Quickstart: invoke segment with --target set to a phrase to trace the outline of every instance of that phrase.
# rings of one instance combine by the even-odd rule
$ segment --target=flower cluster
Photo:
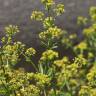
[[[2,50],[3,50],[1,54],[2,58],[2,62],[8,66],[8,65],[10,61],[10,65],[13,65],[17,63],[19,59],[19,57],[24,50],[25,45],[20,42],[16,42],[12,45],[9,45],[3,46]]]
[[[31,16],[31,20],[32,19],[39,21],[42,21],[44,17],[44,13],[40,11],[33,11]]]
[[[52,49],[56,48],[58,44],[58,41],[62,38],[63,32],[63,30],[55,26],[56,27],[50,27],[46,30],[45,31],[40,33],[39,36],[40,39],[42,44],[47,48]]]
[[[81,16],[80,15],[77,19],[77,24],[82,25],[82,24],[86,25],[88,20],[85,16],[85,18]]]
[[[76,63],[71,63],[73,64],[67,63],[65,64],[64,62],[63,65],[61,66],[63,66],[61,70],[57,76],[57,85],[58,87],[63,86],[60,88],[64,88],[67,87],[69,89],[68,85],[69,86],[71,87],[69,88],[75,88],[73,87],[77,88],[77,86],[79,86],[77,79],[74,80],[73,78],[77,78],[78,77],[77,73],[78,72],[79,72],[79,67],[78,66]],[[78,73],[79,75],[80,73]],[[74,82],[73,83],[73,81],[74,81]],[[74,91],[74,90],[73,89],[73,91]]]
[[[90,28],[87,28],[83,30],[83,34],[86,36],[89,36],[94,33],[94,29],[92,27],[88,27]]]
[[[15,26],[11,25],[7,26],[9,27],[5,27],[6,36],[10,36],[9,37],[14,35],[19,32],[18,26],[13,25]]]
[[[56,14],[58,16],[65,12],[64,7],[64,5],[62,4],[58,4],[54,10],[54,11]]]
[[[75,34],[70,34],[69,37],[69,39],[73,40],[74,39],[78,36],[74,33]]]
[[[51,79],[48,77],[48,75],[43,74],[39,73],[37,74],[35,74],[34,77],[36,81],[36,85],[39,87],[44,89],[44,88],[49,86],[50,84]]]
[[[53,21],[54,23],[54,18],[52,17],[46,17],[43,22],[44,29],[45,28],[49,28],[55,25],[54,24]]]
[[[91,86],[96,86],[96,69],[95,71],[96,67],[96,66],[94,66],[87,75],[88,84]]]
[[[45,6],[46,10],[49,10],[50,7],[55,4],[54,0],[41,0],[41,1]]]
[[[58,4],[56,5],[54,1],[55,0],[41,0],[41,1],[44,5],[44,6],[48,13],[48,14],[47,18],[45,13],[44,15],[44,12],[40,11],[33,11],[31,17],[31,19],[38,20],[36,21],[41,21],[42,24],[44,29],[46,29],[44,31],[39,34],[39,38],[41,39],[41,42],[43,46],[49,49],[52,49],[57,48],[58,42],[55,41],[62,38],[60,38],[64,33],[64,31],[56,26],[54,22],[56,17],[57,16],[62,14],[65,10],[64,9],[64,5],[62,4]]]
[[[33,48],[28,48],[25,53],[26,55],[30,57],[31,56],[36,54],[36,50]]]
[[[74,63],[78,65],[80,67],[84,66],[88,64],[87,59],[84,58],[83,55],[79,55],[77,59],[76,57],[74,60]]]
[[[84,24],[85,21],[91,22],[89,23],[92,25],[88,26],[90,27],[84,28],[83,33],[84,36],[86,37],[84,41],[86,42],[84,43],[88,43],[87,44],[86,48],[87,46],[87,50],[95,51],[96,45],[95,47],[96,40],[95,36],[96,38],[96,33],[95,35],[96,31],[96,21],[95,23],[96,19],[96,7],[91,7],[89,11],[89,12],[91,19],[91,20],[86,19],[86,20],[82,17],[81,19],[83,20],[80,20],[80,16],[79,18],[78,16],[79,20],[78,22],[83,21]],[[83,46],[83,45],[82,44],[82,46]]]
[[[81,42],[76,46],[75,47],[74,49],[76,50],[77,49],[82,50],[86,50],[87,48],[87,43],[83,41]]]
[[[91,88],[88,86],[81,86],[81,90],[79,92],[79,96],[95,96],[91,94]]]
[[[96,7],[94,6],[90,8],[89,13],[91,17],[91,19],[93,22],[96,21]]]
[[[0,87],[1,85],[0,90],[3,90],[1,91],[3,92],[0,91],[0,94],[5,95],[14,96],[15,93],[16,95],[17,96],[27,96],[29,93],[29,96],[40,96],[40,90],[36,85],[32,84],[31,84],[30,80],[33,78],[30,78],[29,74],[32,75],[34,75],[32,73],[28,73],[24,72],[24,70],[23,69],[15,70],[11,69],[7,67],[3,67],[2,65],[3,69],[3,71],[1,67],[0,70],[1,68],[0,73],[0,77],[2,77],[0,80]]]
[[[31,18],[32,19],[39,21],[41,21],[43,26],[42,26],[44,30],[39,34],[39,39],[40,37],[41,42],[45,47],[45,51],[39,54],[41,58],[36,58],[37,62],[34,62],[35,54],[39,55],[33,47],[29,48],[20,42],[15,42],[13,37],[17,32],[18,34],[19,30],[17,26],[11,25],[5,28],[5,32],[6,34],[2,39],[1,37],[0,56],[0,95],[5,96],[96,96],[96,7],[91,8],[89,13],[91,18],[88,19],[84,17],[79,16],[78,19],[77,23],[80,25],[84,24],[84,25],[90,22],[87,27],[83,30],[82,35],[86,36],[80,41],[79,42],[78,35],[74,33],[69,34],[56,26],[54,22],[56,18],[56,16],[60,15],[65,11],[64,9],[64,5],[60,4],[55,5],[55,4],[54,0],[41,0],[41,1],[44,5],[45,8],[48,13],[47,16],[42,12],[40,11],[33,11]],[[32,64],[33,72],[28,72],[26,71],[22,68],[17,68],[19,67],[14,68],[16,64],[20,63],[23,62],[28,64]],[[61,53],[59,57],[59,52],[61,52],[61,50],[58,50],[59,45],[62,46],[62,54]],[[65,54],[64,55],[65,51],[69,53],[71,54]],[[74,42],[76,38],[77,40],[78,41]],[[49,13],[52,12],[53,14]]]
[[[40,96],[40,90],[38,89],[39,88],[33,85],[29,85],[29,86],[24,87],[26,88],[21,88],[19,93],[18,91],[16,92],[17,96]]]
[[[63,67],[64,64],[68,63],[69,60],[68,57],[62,57],[64,58],[60,60],[56,60],[54,61],[54,65],[56,65],[58,67]]]
[[[85,79],[85,77],[84,77],[83,76],[85,72],[84,68],[82,67],[85,66],[87,64],[87,60],[83,57],[79,57],[75,58],[73,63],[71,62],[69,62],[68,58],[64,57],[63,59],[59,60],[55,60],[54,63],[57,67],[56,71],[57,73],[56,78],[57,76],[57,85],[58,87],[63,86],[61,87],[62,89],[67,87],[67,89],[72,91],[73,96],[78,93],[75,92],[77,92],[77,88],[81,85],[79,84],[85,83],[85,81],[86,80],[82,81],[81,78],[83,79],[84,78]],[[65,95],[67,92],[66,90]],[[59,71],[58,69],[59,67]]]
[[[83,34],[88,37],[90,37],[94,35],[96,30],[96,23],[93,23],[92,26],[88,27],[90,28],[86,28],[83,30]]]
[[[52,50],[48,50],[43,53],[41,59],[40,57],[40,62],[52,61],[53,60],[57,58],[58,58],[58,53]]]
[[[73,50],[74,46],[74,41],[78,39],[77,36],[77,34],[76,33],[68,34],[67,30],[66,32],[65,30],[62,35],[61,42],[63,46],[67,49],[68,48],[72,48]]]
[[[41,39],[45,40],[52,39],[50,40],[59,39],[62,35],[62,30],[60,28],[54,27],[49,27],[51,28],[47,28],[49,29],[45,31],[40,33],[39,36],[40,39],[43,40]]]

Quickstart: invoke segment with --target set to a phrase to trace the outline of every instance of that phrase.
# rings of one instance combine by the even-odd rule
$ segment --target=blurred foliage
[[[80,26],[84,26],[86,27],[82,30],[82,34],[85,38],[80,42],[78,44],[74,44],[74,41],[78,39],[78,38],[77,34],[71,33],[71,34],[55,25],[55,23],[56,17],[61,15],[65,12],[64,5],[62,4],[57,4],[52,0],[41,0],[41,2],[44,6],[46,11],[48,12],[49,16],[46,16],[44,12],[38,11],[33,11],[31,15],[31,20],[35,20],[39,22],[42,22],[43,30],[43,31],[39,33],[39,37],[42,46],[45,50],[41,55],[41,56],[38,61],[38,65],[33,62],[33,57],[37,54],[36,50],[32,47],[28,48],[27,47],[26,45],[18,41],[14,41],[14,35],[19,32],[19,30],[18,26],[12,25],[5,27],[5,36],[1,38],[0,47],[0,95],[5,96],[96,96],[96,7],[91,7],[89,11],[90,18],[79,16],[77,22]],[[22,68],[14,69],[15,65],[19,62],[22,61],[22,57],[24,59],[26,63],[31,64],[35,70],[35,72],[27,72]],[[67,56],[60,57],[59,51],[55,51],[61,46],[63,46],[64,50],[71,50],[74,54],[74,56],[72,60]],[[52,13],[50,14],[50,9]],[[54,14],[54,15],[51,16],[51,14]]]

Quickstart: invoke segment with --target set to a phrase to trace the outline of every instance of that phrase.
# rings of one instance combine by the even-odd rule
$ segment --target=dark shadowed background
[[[18,25],[20,28],[21,33],[20,31],[20,33],[16,35],[16,39],[21,41],[29,46],[32,46],[38,49],[41,48],[39,43],[38,34],[40,31],[41,33],[42,27],[41,29],[42,25],[40,23],[36,22],[33,21],[33,23],[30,19],[30,16],[32,12],[32,10],[39,10],[39,9],[44,11],[44,9],[41,4],[40,1],[41,0],[0,0],[0,37],[2,36],[4,31],[4,27],[10,24]],[[87,16],[88,18],[88,11],[90,7],[91,6],[95,6],[96,4],[96,0],[56,0],[57,2],[62,3],[65,5],[65,9],[66,11],[63,15],[58,17],[56,21],[56,25],[57,25],[63,29],[67,30],[69,32],[75,32],[80,33],[80,27],[77,26],[76,21],[77,16],[81,15],[82,16]],[[81,36],[80,34],[79,36]]]

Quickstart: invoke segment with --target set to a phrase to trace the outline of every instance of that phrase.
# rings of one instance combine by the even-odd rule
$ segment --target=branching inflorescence
[[[84,29],[82,33],[85,37],[80,43],[76,44],[74,44],[74,40],[78,37],[76,34],[69,34],[64,30],[55,25],[55,23],[56,17],[62,15],[65,11],[64,5],[62,4],[56,4],[54,0],[41,0],[41,2],[44,6],[48,14],[46,15],[44,12],[40,11],[33,11],[31,15],[31,20],[35,20],[42,23],[43,29],[43,31],[39,33],[39,38],[41,42],[42,48],[43,46],[45,50],[46,49],[41,55],[40,59],[38,60],[38,64],[35,64],[32,60],[32,59],[37,53],[35,49],[33,47],[27,48],[26,45],[18,41],[14,41],[14,35],[20,32],[18,26],[10,25],[6,27],[5,28],[5,36],[1,38],[0,47],[0,95],[5,96],[96,96],[96,7],[91,7],[90,9],[89,16],[90,14],[90,19],[80,16],[79,15],[77,23],[80,25],[90,23],[88,27]],[[14,68],[16,64],[23,60],[22,59],[27,63],[32,65],[35,71],[36,72],[26,72],[23,68],[19,68],[19,69]],[[59,52],[55,51],[59,46],[59,45],[63,46],[65,51],[66,50],[71,50],[74,54],[73,60],[72,60],[67,56],[63,56],[61,59]]]

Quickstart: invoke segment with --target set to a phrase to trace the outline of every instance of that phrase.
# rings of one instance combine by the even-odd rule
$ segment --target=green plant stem
[[[58,96],[56,94],[56,89],[54,87],[53,91],[54,89],[54,96]]]
[[[26,58],[27,58],[34,68],[37,72],[39,71],[35,64],[33,63],[31,59],[24,54],[22,55]]]
[[[38,70],[34,63],[31,61],[30,62],[33,66],[38,73]]]
[[[44,96],[47,96],[46,91],[44,88]]]

